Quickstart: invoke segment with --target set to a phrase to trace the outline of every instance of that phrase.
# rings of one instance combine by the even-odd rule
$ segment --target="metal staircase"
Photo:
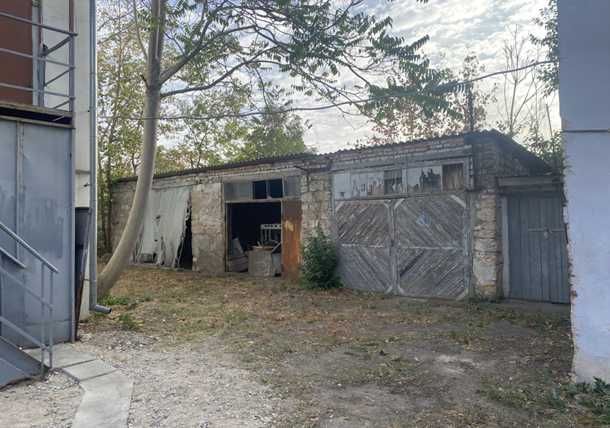
[[[0,221],[0,230],[14,241],[16,250],[14,255],[0,245],[0,387],[23,379],[43,376],[46,370],[53,367],[53,343],[54,333],[53,310],[54,276],[58,273],[58,269],[33,248],[18,235]],[[5,307],[12,304],[9,298],[16,293],[6,293],[7,287],[18,287],[38,311],[39,328],[35,334],[18,320],[10,320],[4,312]],[[22,342],[28,343],[30,347],[40,349],[40,361],[36,360],[11,341],[10,337],[19,337]],[[40,284],[33,284],[24,282],[22,273],[27,271],[40,273]],[[33,256],[27,259],[34,261],[34,266],[29,266],[18,258],[19,253],[18,249],[23,249]]]

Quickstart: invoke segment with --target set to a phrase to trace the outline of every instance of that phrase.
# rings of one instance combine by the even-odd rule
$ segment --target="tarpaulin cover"
[[[135,261],[139,263],[154,262],[158,265],[176,267],[180,255],[178,252],[184,236],[185,226],[189,214],[190,188],[186,187],[177,187],[165,189],[153,189],[150,195],[147,208],[144,214],[144,223],[135,254]]]

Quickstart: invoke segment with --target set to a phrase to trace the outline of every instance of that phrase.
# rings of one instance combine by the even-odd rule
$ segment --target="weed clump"
[[[301,270],[301,281],[302,285],[308,288],[314,288],[327,289],[340,287],[341,283],[336,273],[338,261],[335,245],[332,240],[328,237],[318,228],[314,236],[308,239],[303,248],[303,262]]]

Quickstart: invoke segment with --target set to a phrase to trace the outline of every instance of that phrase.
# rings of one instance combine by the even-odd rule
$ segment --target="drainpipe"
[[[90,44],[89,55],[90,76],[89,101],[90,135],[90,208],[91,212],[90,223],[89,280],[89,307],[91,311],[109,314],[111,309],[97,303],[97,171],[97,102],[96,98],[97,84],[97,77],[96,68],[97,64],[96,51],[96,0],[90,0],[89,5]]]

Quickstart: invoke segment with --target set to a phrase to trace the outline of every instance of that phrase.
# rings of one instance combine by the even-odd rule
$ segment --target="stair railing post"
[[[41,359],[41,377],[44,373],[45,349],[44,328],[45,330],[45,310],[44,295],[45,297],[44,288],[45,282],[44,273],[45,269],[44,264],[40,263],[41,269],[41,306],[40,325]]]
[[[54,333],[54,324],[53,311],[54,289],[54,277],[55,273],[49,269],[50,275],[50,286],[49,309],[49,330],[50,328],[49,337],[49,368],[53,369],[53,355]]]

